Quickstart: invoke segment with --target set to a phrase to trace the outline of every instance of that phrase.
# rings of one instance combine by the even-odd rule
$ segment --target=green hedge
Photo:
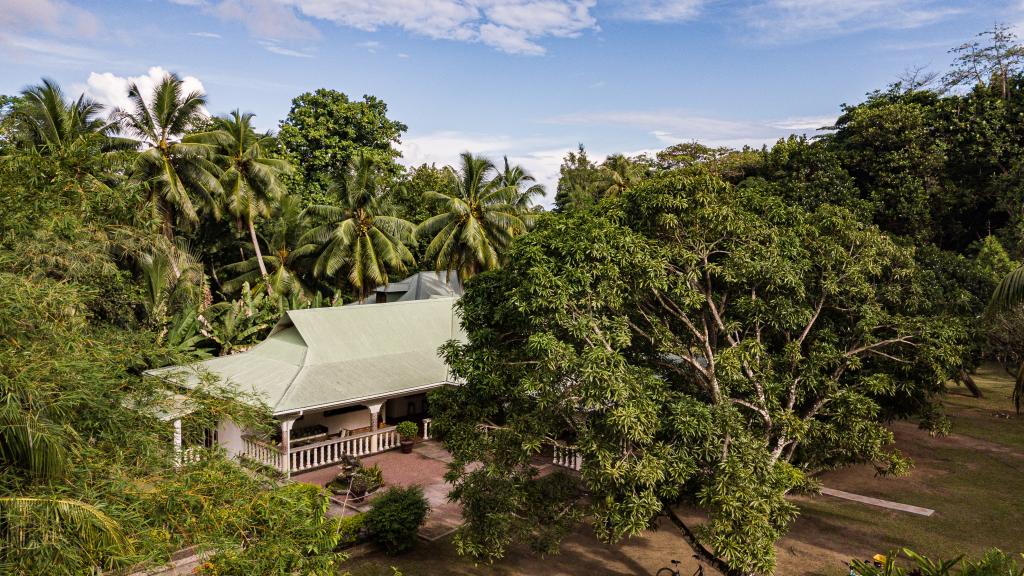
[[[370,539],[382,547],[390,554],[397,554],[414,546],[417,531],[424,521],[429,510],[429,505],[420,487],[414,486],[408,488],[394,487],[390,488],[372,501],[371,508],[365,515],[365,525]]]

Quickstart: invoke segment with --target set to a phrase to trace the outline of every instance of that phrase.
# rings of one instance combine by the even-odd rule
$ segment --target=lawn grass
[[[1012,392],[1014,381],[1003,368],[995,364],[986,364],[979,368],[974,376],[975,380],[985,396],[980,399],[974,398],[964,387],[951,388],[947,396],[946,403],[955,433],[979,439],[992,441],[1024,452],[1024,417],[1017,417],[1012,402]]]
[[[869,465],[824,474],[822,480],[826,486],[860,494],[935,509],[935,514],[928,518],[823,496],[795,498],[802,512],[788,536],[779,543],[779,574],[842,574],[841,562],[852,557],[864,557],[905,546],[928,555],[950,557],[962,553],[977,555],[994,546],[1013,553],[1024,552],[1024,420],[1013,413],[1010,397],[1013,381],[997,366],[984,366],[975,377],[985,398],[975,399],[964,389],[951,389],[945,404],[953,425],[950,437],[933,438],[910,422],[893,423],[897,447],[914,460],[914,470],[902,478],[877,478]]]

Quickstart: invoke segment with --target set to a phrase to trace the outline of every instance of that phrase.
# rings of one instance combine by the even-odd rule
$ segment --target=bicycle
[[[677,567],[682,563],[678,560],[671,560],[672,567],[664,567],[658,570],[655,576],[683,576]],[[703,565],[701,564],[698,556],[694,555],[694,558],[698,560],[698,567],[696,570],[691,576],[704,576],[704,572]]]

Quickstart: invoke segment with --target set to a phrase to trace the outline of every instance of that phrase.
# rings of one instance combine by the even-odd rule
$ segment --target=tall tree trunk
[[[175,218],[175,209],[172,204],[161,198],[157,204],[161,207],[162,219],[162,232],[168,243],[168,252],[167,257],[176,281],[181,276],[181,272],[177,264],[177,246],[174,241],[174,232],[173,225]]]
[[[683,537],[692,548],[698,560],[710,565],[726,576],[748,576],[745,572],[731,567],[724,561],[716,556],[699,542],[692,531],[674,511],[669,505],[665,505],[664,510],[666,514],[679,530]]]
[[[273,295],[269,282],[267,270],[264,263],[262,254],[256,234],[252,218],[248,218],[248,227],[252,244],[256,255],[257,261],[268,295]]]
[[[1021,415],[1022,404],[1024,404],[1024,362],[1022,362],[1018,370],[1018,374],[1016,380],[1014,389],[1012,394],[1012,398],[1017,415]]]
[[[965,385],[975,398],[982,398],[983,394],[972,377],[965,368],[961,367],[960,371],[961,373],[961,379]]]

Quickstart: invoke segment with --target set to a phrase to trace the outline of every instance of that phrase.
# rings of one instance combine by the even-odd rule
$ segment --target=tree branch
[[[700,561],[708,564],[726,576],[747,576],[744,572],[735,569],[730,566],[723,560],[716,556],[699,542],[695,534],[672,509],[667,503],[663,508],[665,514],[678,529],[683,537],[687,542],[695,553],[695,557]]]

